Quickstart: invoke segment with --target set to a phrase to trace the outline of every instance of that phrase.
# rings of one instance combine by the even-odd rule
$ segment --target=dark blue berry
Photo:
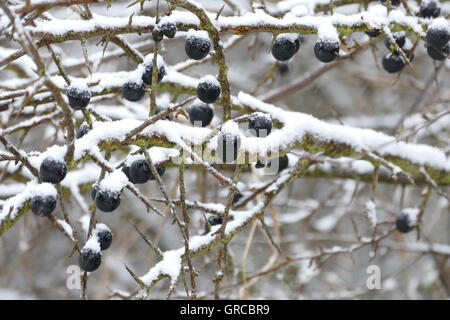
[[[89,128],[85,125],[81,125],[79,129],[76,134],[76,138],[79,139],[85,135],[89,132]]]
[[[162,30],[156,27],[152,31],[152,37],[153,41],[158,42],[162,41],[163,39],[163,34]]]
[[[65,178],[68,169],[67,166],[64,162],[56,160],[49,158],[47,158],[42,161],[40,168],[40,176],[44,182],[49,182],[55,184],[61,182]]]
[[[195,60],[200,60],[206,57],[208,54],[210,50],[211,45],[209,39],[193,36],[189,36],[186,40],[185,47],[185,51],[188,57]]]
[[[98,239],[100,246],[101,250],[105,250],[109,248],[112,242],[112,234],[110,229],[106,227],[103,227],[99,229],[96,229],[95,233]]]
[[[235,205],[243,196],[239,191],[235,191],[232,202],[232,205]]]
[[[220,95],[220,86],[217,82],[205,80],[198,83],[197,90],[197,95],[200,100],[205,103],[212,103],[216,101],[219,97]]]
[[[129,169],[129,165],[128,167],[125,163],[122,167],[122,172],[127,176],[128,180],[130,180]]]
[[[267,117],[259,115],[255,115],[250,118],[249,124],[249,128],[252,133],[256,133],[257,138],[258,137],[264,137],[268,136],[271,132],[272,128],[272,121]]]
[[[218,137],[216,153],[219,158],[221,158],[224,163],[232,162],[237,159],[238,154],[241,142],[240,136],[232,136],[225,134],[221,133]]]
[[[422,1],[422,3],[419,10],[419,16],[425,18],[435,18],[439,16],[440,14],[441,9],[437,1]]]
[[[318,40],[315,45],[314,50],[315,55],[318,60],[322,62],[327,63],[331,62],[337,58],[339,54],[339,44],[338,42],[330,41],[326,41]]]
[[[275,167],[274,168],[278,167],[278,173],[282,171],[288,167],[289,163],[288,156],[286,155],[282,156],[277,159],[270,160],[267,165],[268,169],[269,168]]]
[[[145,93],[145,88],[144,84],[139,84],[135,82],[126,82],[122,87],[122,91],[124,98],[128,100],[129,101],[135,102],[140,100],[144,97]]]
[[[271,49],[273,57],[279,61],[284,61],[289,60],[299,49],[300,45],[299,38],[295,39],[295,40],[288,36],[282,36],[284,35],[277,37],[274,42]]]
[[[211,226],[219,225],[223,223],[223,218],[219,216],[215,215],[212,215],[208,217],[208,221],[209,222],[205,223],[205,232],[208,233],[210,232],[210,226],[213,227]]]
[[[101,253],[93,250],[90,248],[83,248],[80,256],[79,257],[79,264],[81,268],[85,271],[90,272],[94,271],[100,267],[101,263]]]
[[[397,218],[395,223],[396,225],[397,230],[403,233],[407,233],[411,231],[413,229],[411,223],[410,219],[408,215],[404,213],[401,213]]]
[[[96,199],[96,205],[98,209],[104,212],[111,212],[118,208],[120,204],[120,192],[113,191],[109,190],[103,190],[101,189],[98,193]]]
[[[56,206],[57,201],[55,197],[50,195],[45,196],[41,196],[37,195],[32,197],[31,202],[31,208],[32,212],[38,216],[49,216],[54,210]]]
[[[152,83],[153,64],[152,62],[144,66],[145,70],[142,76],[142,79],[145,84],[149,85],[153,84]],[[158,83],[161,82],[165,74],[165,68],[162,64],[158,69],[158,74],[157,81]]]
[[[161,25],[161,30],[164,36],[165,36],[168,38],[174,38],[176,34],[177,30],[177,26],[173,23],[169,22],[170,23],[165,23]]]
[[[450,34],[448,30],[439,28],[431,28],[427,30],[426,36],[426,40],[429,45],[435,48],[444,48],[448,43],[450,39]]]
[[[399,33],[394,33],[392,34],[395,41],[397,45],[401,48],[405,45],[406,40],[406,36],[404,32],[397,32]],[[390,50],[391,50],[391,44],[387,38],[385,38],[384,41],[385,46]]]
[[[213,118],[214,113],[212,108],[205,104],[201,103],[196,103],[191,106],[189,112],[189,118],[190,122],[194,125],[198,125],[198,122],[201,122],[201,126],[204,127],[208,126],[211,122]]]
[[[382,62],[383,67],[387,72],[391,73],[395,73],[401,71],[405,65],[405,62],[401,56],[397,53],[391,54],[393,53],[388,53],[383,57]]]
[[[68,98],[69,102],[69,104],[73,109],[78,110],[84,109],[89,104],[91,96],[91,91],[87,90],[81,88],[69,86],[66,91],[66,94]]]
[[[165,166],[161,166],[157,168],[156,169],[156,170],[159,176],[162,177],[164,174],[166,169]],[[150,175],[149,180],[155,180],[156,178],[153,174],[153,172],[151,172]]]
[[[373,38],[379,37],[377,36],[381,35],[382,31],[378,29],[374,29],[376,30],[364,32],[370,37]]]
[[[449,45],[448,43],[445,47],[438,50],[433,47],[429,46],[427,48],[427,52],[430,57],[435,60],[442,61],[446,59],[448,57],[449,53]]]
[[[149,179],[151,174],[151,170],[146,160],[144,159],[140,159],[135,161],[134,161],[129,168],[129,180],[133,183],[137,184],[141,184],[147,182]]]

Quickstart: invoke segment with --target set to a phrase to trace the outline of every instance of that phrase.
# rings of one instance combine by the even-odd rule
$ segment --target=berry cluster
[[[99,268],[101,264],[102,253],[100,252],[109,248],[112,242],[112,233],[110,229],[106,225],[102,223],[98,223],[93,231],[92,235],[86,243],[81,252],[79,259],[79,264],[82,269],[87,272],[92,272]]]

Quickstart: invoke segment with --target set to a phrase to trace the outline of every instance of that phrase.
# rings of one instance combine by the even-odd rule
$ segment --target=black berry
[[[218,137],[218,143],[216,153],[221,160],[225,163],[233,162],[237,158],[240,146],[241,141],[240,140],[240,136],[233,136],[221,133]]]
[[[430,57],[435,60],[442,61],[446,59],[448,57],[449,53],[449,45],[448,43],[445,47],[438,50],[433,47],[429,46],[427,48],[427,52]]]
[[[37,195],[32,197],[31,202],[31,208],[32,212],[38,216],[49,216],[54,210],[56,206],[57,201],[55,197],[50,195],[45,196],[41,196]]]
[[[387,72],[391,73],[395,73],[401,71],[405,65],[405,62],[401,56],[397,53],[391,54],[393,53],[388,53],[383,57],[382,62],[383,67]]]
[[[428,1],[423,0],[419,10],[419,16],[425,18],[435,18],[439,16],[441,9],[437,1],[432,0],[428,0]]]
[[[249,128],[253,134],[255,132],[257,137],[264,137],[268,136],[271,132],[272,128],[272,122],[268,117],[260,115],[255,115],[250,118],[249,124]]]
[[[235,191],[232,202],[232,205],[236,204],[243,196],[240,192],[236,191]]]
[[[48,182],[55,184],[61,182],[65,178],[68,169],[65,163],[61,161],[56,160],[49,158],[47,158],[42,161],[40,168],[40,175],[43,181]]]
[[[151,175],[151,170],[146,160],[144,159],[140,159],[135,161],[134,161],[129,168],[129,180],[134,183],[136,184],[140,184],[144,183],[148,181]]]
[[[210,50],[211,45],[209,39],[201,37],[193,36],[192,35],[187,37],[185,45],[185,51],[188,57],[195,60],[200,60],[206,57],[208,54]]]
[[[218,82],[215,78],[211,77],[209,77],[205,79],[201,79],[197,87],[197,95],[200,100],[205,103],[212,103],[216,101],[219,97],[220,95],[220,86]]]
[[[280,172],[287,168],[289,164],[288,156],[287,155],[283,155],[285,156],[280,157],[276,160],[272,160],[268,162],[267,167],[271,169],[272,165],[278,165],[278,172]]]
[[[89,104],[91,96],[91,92],[89,90],[73,86],[69,86],[66,91],[66,94],[68,98],[69,102],[69,104],[73,109],[78,110],[84,109]]]
[[[166,169],[165,166],[161,166],[157,168],[156,169],[156,170],[159,176],[162,177],[164,174]],[[154,173],[150,172],[149,180],[154,180],[157,178],[152,174]]]
[[[448,30],[439,28],[430,28],[427,30],[426,39],[427,43],[431,46],[435,48],[442,48],[446,46],[450,39],[450,34]]]
[[[369,31],[365,32],[369,37],[374,38],[378,37],[382,33],[380,29],[376,29],[372,31]]]
[[[101,263],[101,253],[93,250],[94,249],[88,248],[83,248],[80,256],[79,257],[79,264],[81,268],[85,271],[90,272],[94,271],[100,267]]]
[[[293,39],[293,37],[281,35],[275,39],[274,43],[273,43],[271,51],[274,58],[280,61],[285,61],[290,59],[299,49],[300,43],[298,38]]]
[[[219,225],[223,223],[223,218],[219,216],[215,215],[212,215],[208,217],[208,221],[209,222],[205,223],[205,232],[208,233],[210,232],[210,226],[213,227],[211,226]]]
[[[412,225],[410,219],[408,215],[404,213],[401,213],[397,218],[395,223],[396,225],[397,230],[403,233],[407,233],[411,231],[413,226]]]
[[[98,239],[98,241],[100,245],[101,250],[105,250],[109,248],[112,242],[112,233],[110,229],[105,225],[101,223],[100,229],[97,224],[97,228],[95,232],[95,233]]]
[[[161,30],[164,36],[165,36],[168,38],[174,38],[177,31],[177,27],[174,23],[168,22],[170,23],[165,23],[161,25]]]
[[[196,103],[191,106],[189,112],[189,118],[190,122],[194,125],[197,124],[198,126],[198,122],[201,122],[201,126],[204,127],[208,126],[211,122],[213,118],[214,113],[212,108],[205,104],[201,103]]]
[[[315,45],[314,50],[315,55],[318,60],[322,62],[327,63],[331,62],[337,58],[339,54],[339,44],[338,42],[330,41],[326,41],[318,40]]]
[[[144,97],[145,93],[145,88],[144,84],[139,84],[135,82],[130,82],[130,81],[125,83],[122,87],[122,93],[125,99],[129,101],[135,102],[140,100]]]
[[[153,84],[152,83],[153,63],[148,63],[150,64],[144,65],[145,70],[142,76],[142,79],[145,84],[149,85]],[[158,69],[158,74],[157,81],[158,83],[161,82],[165,74],[165,69],[164,65],[160,65]]]
[[[89,128],[85,125],[81,125],[79,129],[76,134],[76,138],[79,139],[85,135],[89,132]]]
[[[400,1],[402,0],[391,0],[391,5],[396,6],[400,5]],[[381,0],[382,3],[387,3],[387,0]]]
[[[158,42],[162,41],[163,39],[163,34],[162,30],[156,27],[152,32],[152,37],[153,41]]]
[[[96,200],[96,205],[98,209],[104,212],[111,212],[118,208],[120,204],[120,192],[113,191],[109,190],[103,190],[101,188],[97,195]]]
[[[394,33],[392,34],[395,41],[397,45],[401,48],[405,45],[406,39],[406,34],[403,32],[397,32],[399,33]],[[390,50],[391,50],[391,44],[387,38],[385,38],[384,41],[385,46]]]

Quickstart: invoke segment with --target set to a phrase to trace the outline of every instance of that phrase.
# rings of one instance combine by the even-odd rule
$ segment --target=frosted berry
[[[164,36],[168,38],[174,38],[176,34],[177,30],[177,26],[173,23],[169,22],[170,23],[165,23],[161,25],[161,30]]]
[[[162,41],[163,39],[163,33],[161,29],[157,28],[155,28],[152,32],[152,37],[153,41],[158,42]]]
[[[435,18],[439,16],[440,14],[441,8],[438,2],[434,0],[429,0],[427,1],[423,0],[419,10],[419,16],[425,18]]]
[[[81,110],[85,108],[89,104],[91,96],[91,92],[89,90],[73,86],[69,86],[66,91],[66,95],[67,95],[69,101],[69,105],[74,109],[77,110]]]
[[[55,184],[61,182],[65,178],[68,169],[67,166],[64,162],[56,160],[49,158],[47,158],[42,161],[40,168],[40,176],[44,182],[49,182]]]
[[[211,226],[219,225],[223,223],[223,218],[219,216],[215,215],[212,215],[208,217],[208,221],[209,222],[205,223],[205,232],[208,233],[210,232],[210,226],[213,227]]]
[[[125,99],[129,100],[127,101],[135,102],[140,100],[144,97],[145,93],[145,88],[144,84],[139,84],[135,82],[130,82],[130,81],[125,83],[122,87],[122,93]]]
[[[367,34],[369,37],[374,38],[379,37],[377,36],[381,35],[382,31],[380,29],[376,29],[372,31],[368,31],[364,33]]]
[[[96,199],[96,205],[98,209],[104,212],[111,212],[118,208],[120,204],[120,192],[102,189],[99,190]]]
[[[83,248],[80,256],[79,257],[79,264],[81,268],[85,271],[90,272],[94,271],[100,267],[101,263],[101,253],[93,250],[93,249],[84,247],[86,248]]]
[[[149,85],[153,84],[152,83],[153,64],[152,62],[144,66],[145,70],[142,76],[142,79],[145,84]],[[162,66],[159,66],[158,71],[157,81],[158,83],[161,82],[165,74],[165,69],[164,65],[160,65]]]
[[[280,35],[282,36],[277,37],[274,42],[272,46],[271,52],[275,59],[279,61],[285,61],[290,59],[298,50],[300,46],[299,38],[293,39],[293,37]]]
[[[272,160],[268,162],[267,167],[270,168],[275,164],[276,166],[276,161],[278,161],[278,172],[280,172],[287,168],[289,164],[288,156],[286,155],[283,156],[278,158],[278,160]]]
[[[429,45],[435,48],[444,48],[448,43],[450,39],[450,34],[448,30],[447,29],[439,28],[429,28],[427,31],[426,36],[426,40]]]
[[[45,196],[35,195],[37,196],[33,196],[31,200],[31,204],[30,204],[32,212],[38,216],[49,216],[54,210],[56,206],[57,201],[55,197],[50,195]]]
[[[328,63],[331,62],[337,58],[339,54],[339,44],[338,42],[330,41],[326,41],[318,40],[315,45],[314,50],[315,55],[318,60],[324,63]]]
[[[403,233],[406,233],[410,232],[413,228],[412,224],[408,215],[402,212],[397,218],[395,223],[396,225],[397,230]]]
[[[145,159],[141,159],[134,161],[129,168],[129,180],[134,183],[137,184],[141,184],[147,182],[149,179],[151,174],[151,170],[149,166],[149,165]]]
[[[232,162],[237,159],[238,154],[241,142],[240,136],[233,136],[221,133],[218,137],[218,142],[216,152],[217,156],[222,159],[223,162],[226,163]]]
[[[402,0],[391,0],[391,5],[396,6],[400,5],[400,1]],[[387,4],[387,0],[382,0],[380,1],[384,4]]]
[[[198,84],[197,89],[197,95],[200,100],[205,103],[212,103],[216,101],[219,97],[220,95],[220,86],[217,80],[216,81],[214,77],[214,81],[210,81],[210,79],[201,80]]]
[[[81,125],[79,129],[76,134],[76,138],[79,139],[81,138],[89,132],[89,128],[85,125]]]
[[[405,62],[401,56],[397,53],[391,54],[393,53],[388,53],[383,57],[382,62],[383,67],[387,72],[391,73],[395,73],[401,71],[405,65]]]
[[[165,166],[161,166],[157,168],[156,169],[156,170],[159,176],[162,177],[164,174],[166,169]],[[149,180],[154,180],[157,178],[152,174],[154,173],[150,172]]]
[[[105,250],[109,248],[112,242],[112,233],[110,229],[105,225],[101,223],[101,227],[95,230],[95,233],[99,242],[101,250]]]
[[[235,205],[243,196],[239,191],[235,191],[232,202],[232,205]]]
[[[185,51],[188,57],[195,60],[200,60],[206,57],[208,54],[210,50],[211,45],[209,39],[201,37],[192,36],[188,36],[186,40],[185,47]]]
[[[189,112],[189,118],[190,122],[194,125],[198,125],[199,122],[201,122],[201,126],[204,127],[208,126],[211,122],[213,118],[214,113],[212,108],[205,104],[201,103],[196,103],[191,106]]]
[[[427,48],[427,52],[430,57],[435,60],[442,61],[446,59],[448,57],[449,53],[449,45],[448,43],[445,47],[438,50],[433,47],[429,46]]]
[[[249,124],[249,128],[253,134],[255,132],[257,137],[264,137],[268,136],[271,132],[272,128],[272,122],[269,117],[259,115],[255,115],[250,118]]]
[[[397,45],[401,48],[405,45],[406,39],[406,34],[403,32],[397,32],[399,33],[394,33],[392,34],[395,41]],[[385,46],[390,50],[391,50],[391,44],[387,38],[385,38],[384,41]]]

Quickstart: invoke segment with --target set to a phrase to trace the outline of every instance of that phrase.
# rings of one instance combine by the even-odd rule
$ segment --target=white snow
[[[417,221],[418,215],[420,212],[421,211],[417,208],[404,208],[401,213],[406,215],[408,218],[409,224],[410,226],[414,226],[417,225]]]
[[[96,236],[91,236],[87,242],[85,244],[83,248],[83,252],[85,250],[91,250],[94,252],[102,254],[101,253],[101,251],[100,244]]]
[[[108,173],[105,177],[100,183],[100,189],[103,190],[108,190],[112,192],[121,192],[124,187],[129,183],[128,179],[121,169],[119,169],[112,172],[113,173]]]
[[[187,39],[193,37],[198,38],[205,39],[209,41],[209,36],[207,31],[201,30],[189,29],[187,33],[186,32],[186,37]]]

